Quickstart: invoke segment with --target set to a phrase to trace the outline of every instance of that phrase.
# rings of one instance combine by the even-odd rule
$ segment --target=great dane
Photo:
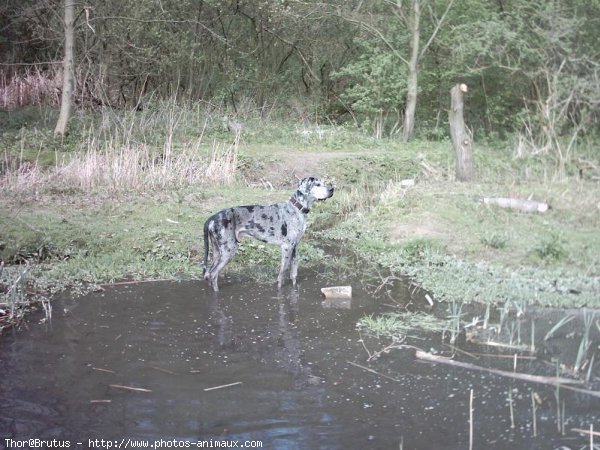
[[[290,278],[295,286],[298,267],[297,246],[307,227],[306,215],[315,201],[330,198],[335,190],[331,185],[316,177],[308,177],[301,180],[297,189],[288,201],[267,205],[258,205],[240,206],[223,209],[208,218],[204,225],[204,279],[208,281],[214,291],[218,291],[218,274],[236,253],[240,239],[245,236],[250,236],[266,243],[280,245],[282,250],[280,271],[277,279],[278,289],[282,286],[286,270],[290,268]],[[209,241],[212,246],[212,264],[208,269]]]

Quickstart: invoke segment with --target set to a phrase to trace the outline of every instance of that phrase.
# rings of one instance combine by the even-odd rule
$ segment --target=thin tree
[[[403,129],[403,141],[407,142],[411,139],[414,133],[415,115],[418,97],[418,85],[419,63],[437,36],[444,23],[455,0],[449,0],[441,17],[436,18],[430,7],[430,16],[433,23],[433,30],[425,44],[421,47],[421,32],[422,28],[421,17],[423,7],[429,0],[411,0],[409,9],[399,0],[395,2],[390,0],[385,3],[390,4],[394,16],[405,26],[409,33],[409,43],[408,56],[389,39],[379,27],[361,18],[346,17],[346,20],[359,25],[376,37],[408,68],[407,89]]]
[[[61,100],[61,106],[58,120],[54,132],[55,135],[65,136],[67,126],[71,113],[72,94],[73,94],[75,78],[74,75],[74,24],[75,20],[74,9],[74,0],[64,0],[64,48],[63,71],[63,84]]]

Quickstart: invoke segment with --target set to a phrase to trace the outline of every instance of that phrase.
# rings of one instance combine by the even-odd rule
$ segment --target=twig
[[[134,387],[121,385],[115,384],[110,384],[109,387],[139,392],[145,392],[149,393],[153,391],[151,390],[142,388],[138,388]]]
[[[535,395],[533,391],[531,391],[532,408],[533,424],[533,437],[537,437],[537,407],[535,397]]]
[[[474,352],[476,353],[472,353],[472,355],[483,357],[497,358],[506,359],[514,359],[515,355],[501,354],[479,353]],[[530,360],[534,360],[538,358],[534,356],[524,355],[517,355],[517,358],[519,359]]]
[[[7,299],[9,295],[13,290],[19,283],[24,276],[29,270],[29,266],[27,266],[24,270],[18,277],[14,282],[12,285],[5,294],[4,294]]]
[[[365,342],[364,344],[364,339],[359,329],[359,335],[360,339],[359,340],[364,348],[368,355],[368,360],[370,360],[372,356],[372,354],[366,346]]]
[[[112,373],[114,374],[116,372],[108,369],[99,368],[95,367],[92,367],[92,370],[100,371],[103,372]]]
[[[593,391],[585,389],[575,387],[566,385],[560,385],[560,388],[563,389],[571,390],[572,391],[581,393],[600,398],[600,392],[598,391]]]
[[[393,349],[408,348],[412,348],[411,346],[407,346],[401,343],[404,341],[405,337],[401,337],[403,338],[400,340],[396,340],[389,345],[378,351],[373,352],[366,361],[370,361],[379,358],[382,354],[387,353],[388,353]]]
[[[377,375],[390,380],[397,382],[401,382],[401,380],[396,379],[387,375],[383,374],[372,369],[356,363],[349,361],[345,361],[349,364],[359,368],[366,371]]]
[[[473,396],[473,389],[470,390],[469,412],[469,450],[473,450]]]
[[[572,428],[571,431],[583,434],[596,436],[600,436],[600,432],[588,430],[586,429]]]
[[[151,366],[149,367],[155,370],[169,374],[176,375],[176,373],[167,369],[162,368],[154,366]]]
[[[530,351],[530,347],[526,345],[520,345],[506,344],[498,342],[490,341],[489,340],[485,342],[480,342],[484,345],[492,347],[496,347],[516,350],[525,352],[529,352]],[[513,357],[511,354],[511,358]]]
[[[113,401],[111,400],[103,399],[105,400],[90,400],[90,403],[110,403]]]
[[[208,388],[204,388],[204,390],[205,392],[215,390],[229,387],[242,384],[242,382],[235,382],[233,383],[228,384],[212,387]]]
[[[174,281],[173,279],[169,279],[165,278],[166,279],[154,279],[134,280],[117,282],[111,283],[102,284],[99,286],[104,287],[106,287],[124,285],[140,284],[144,283],[161,282],[170,281]]]

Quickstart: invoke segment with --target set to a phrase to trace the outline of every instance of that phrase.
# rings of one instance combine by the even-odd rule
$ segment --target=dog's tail
[[[209,247],[209,221],[207,220],[204,225],[204,261],[203,276],[206,274],[208,261]]]

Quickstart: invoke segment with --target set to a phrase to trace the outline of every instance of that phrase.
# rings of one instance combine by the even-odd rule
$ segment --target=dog
[[[278,244],[281,248],[281,264],[277,281],[278,290],[284,282],[285,273],[289,267],[291,281],[295,286],[298,267],[297,246],[307,227],[307,215],[315,201],[331,198],[334,191],[333,186],[316,177],[306,177],[300,181],[299,186],[288,201],[267,205],[258,205],[240,206],[223,209],[207,219],[204,225],[204,277],[214,291],[218,291],[218,277],[220,272],[235,255],[241,238],[248,235],[268,244]],[[208,269],[209,242],[212,246],[212,264]]]

